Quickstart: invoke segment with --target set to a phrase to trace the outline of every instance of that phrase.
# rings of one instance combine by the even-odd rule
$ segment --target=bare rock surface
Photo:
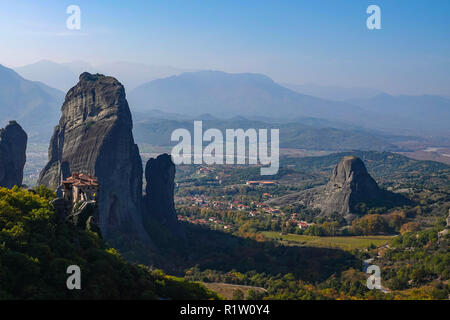
[[[375,181],[368,172],[363,162],[360,158],[353,156],[345,156],[341,160],[334,169],[330,181],[326,185],[280,197],[268,202],[274,205],[300,204],[313,209],[317,209],[321,215],[328,216],[337,213],[348,219],[353,218],[355,213],[358,213],[358,205],[363,203],[365,204],[382,206],[396,201],[397,196],[387,191],[380,189]]]
[[[54,189],[58,188],[63,180],[75,172],[89,174],[98,178],[100,189],[98,197],[99,219],[98,223],[103,236],[107,238],[116,232],[137,235],[142,238],[148,240],[148,236],[142,225],[142,177],[143,173],[141,159],[138,148],[134,141],[132,133],[132,118],[125,94],[125,90],[121,83],[114,78],[98,74],[84,73],[80,75],[78,84],[69,90],[61,110],[62,114],[59,124],[55,127],[49,148],[49,161],[41,173],[38,183]]]
[[[178,222],[174,204],[174,193],[175,181],[174,183],[176,169],[170,155],[166,154],[162,154],[155,158],[149,159],[146,165],[145,174],[147,183],[146,188],[146,194],[144,197],[144,205],[145,207],[144,220],[146,216],[151,221],[155,221],[174,235],[178,237],[184,237],[184,232]]]
[[[21,187],[23,179],[23,172],[26,160],[27,135],[20,125],[14,121],[10,121],[8,125],[4,129],[0,129],[0,186],[2,187],[11,188],[16,185]]]

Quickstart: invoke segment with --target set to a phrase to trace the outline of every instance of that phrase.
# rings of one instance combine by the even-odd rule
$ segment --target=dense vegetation
[[[161,299],[202,299],[217,298],[217,295],[198,284],[189,282],[181,278],[168,276],[158,270],[153,270],[141,265],[132,265],[123,260],[116,250],[105,245],[96,233],[80,230],[70,223],[58,222],[52,206],[48,201],[55,196],[50,191],[42,187],[33,192],[15,187],[11,190],[0,187],[0,299]],[[81,269],[82,275],[81,279],[82,285],[81,290],[68,290],[66,286],[67,275],[66,270],[69,265],[78,265]]]
[[[266,272],[272,275],[292,273],[299,279],[306,281],[321,281],[333,274],[338,273],[351,267],[360,268],[362,263],[350,252],[327,248],[297,247],[288,247],[265,241],[265,237],[241,237],[218,231],[209,230],[209,228],[185,223],[186,239],[181,241],[158,244],[161,254],[157,259],[149,262],[170,273],[182,276],[188,268],[198,265],[201,270],[210,269],[227,272],[233,269],[243,273],[254,270],[258,272]],[[156,257],[148,257],[153,260]]]
[[[365,284],[366,278],[365,274],[352,268],[342,272],[338,275],[334,274],[324,281],[312,283],[303,281],[291,273],[273,275],[266,273],[259,273],[255,271],[251,271],[244,273],[233,270],[226,273],[209,269],[202,271],[197,267],[193,267],[186,271],[186,278],[192,280],[198,280],[206,282],[223,282],[227,283],[248,285],[265,288],[268,292],[262,293],[255,290],[249,292],[245,298],[249,300],[264,299],[291,300],[320,300],[343,299],[382,299],[386,297],[379,291],[367,289]]]
[[[276,272],[252,270],[243,272],[238,269],[230,269],[224,272],[222,268],[204,268],[197,266],[187,269],[185,277],[190,280],[208,282],[220,282],[266,288],[267,292],[263,293],[255,291],[249,292],[245,299],[372,299],[448,299],[450,288],[448,282],[450,274],[450,263],[449,238],[438,240],[436,229],[419,232],[410,232],[395,238],[391,241],[390,246],[378,248],[371,246],[363,250],[354,250],[354,253],[362,259],[375,255],[381,254],[383,256],[370,263],[380,266],[381,270],[382,286],[391,290],[384,293],[379,290],[369,290],[366,285],[368,275],[352,267],[329,274],[328,278],[318,278],[314,281],[306,280],[297,274],[286,272]]]
[[[378,264],[382,267],[387,286],[393,290],[412,290],[419,287],[424,291],[430,292],[434,298],[443,299],[448,299],[450,292],[450,288],[448,282],[450,278],[450,236],[438,238],[438,231],[442,230],[442,227],[435,228],[416,232],[407,232],[393,239],[391,243],[391,248],[382,252],[382,256],[376,259],[374,263]]]

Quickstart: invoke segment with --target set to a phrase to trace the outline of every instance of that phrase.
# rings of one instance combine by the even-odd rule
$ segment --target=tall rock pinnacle
[[[354,211],[357,204],[363,202],[373,201],[380,197],[381,192],[376,182],[369,174],[363,162],[360,158],[353,156],[346,156],[341,159],[338,165],[334,168],[332,176],[325,189],[325,198],[318,205],[324,214],[331,214],[335,212],[345,215]]]
[[[390,207],[394,204],[405,203],[406,199],[402,196],[393,193],[379,188],[376,182],[369,174],[363,162],[360,158],[353,156],[344,156],[334,169],[329,182],[325,185],[280,197],[269,201],[269,203],[276,205],[299,204],[311,209],[318,209],[323,216],[329,216],[336,213],[350,220],[365,212],[359,205],[365,208],[374,207]]]
[[[142,239],[148,237],[142,225],[142,165],[138,148],[134,141],[132,133],[132,119],[129,107],[126,99],[124,87],[115,78],[97,74],[84,73],[80,75],[78,84],[68,91],[62,109],[62,115],[58,126],[56,126],[49,146],[49,161],[41,173],[38,183],[54,189],[58,188],[63,180],[75,173],[84,173],[97,177],[100,185],[100,190],[98,196],[99,218],[99,226],[105,238],[112,237],[116,232],[139,235]]]
[[[162,154],[155,158],[150,158],[146,165],[145,174],[147,183],[146,188],[146,194],[144,198],[144,204],[145,208],[144,219],[152,223],[157,222],[157,223],[175,236],[180,237],[184,236],[183,230],[178,223],[177,217],[174,204],[174,182],[176,169],[170,155],[166,154]]]
[[[23,179],[23,172],[26,160],[27,135],[20,125],[14,121],[10,121],[8,125],[4,129],[0,129],[0,186],[2,187],[11,188],[16,185],[21,187]]]

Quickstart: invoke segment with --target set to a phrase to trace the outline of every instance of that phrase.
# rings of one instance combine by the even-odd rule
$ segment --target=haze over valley
[[[444,97],[427,95],[417,96],[393,96],[369,89],[348,89],[336,87],[298,86],[293,91],[260,74],[232,74],[216,71],[199,71],[191,72],[169,67],[155,67],[123,62],[106,64],[95,68],[89,63],[81,61],[61,64],[44,60],[13,70],[2,66],[0,70],[0,80],[9,87],[3,89],[0,99],[5,107],[0,115],[0,121],[4,124],[11,119],[17,119],[28,130],[30,142],[35,144],[29,149],[29,161],[27,165],[28,181],[33,184],[36,179],[36,174],[45,161],[46,148],[45,143],[52,133],[65,93],[50,86],[57,86],[61,89],[69,88],[76,83],[77,74],[83,70],[105,70],[125,81],[126,92],[135,121],[134,131],[138,143],[142,145],[170,147],[174,145],[170,140],[170,133],[177,128],[192,128],[194,120],[203,120],[208,127],[225,129],[231,127],[248,128],[281,127],[281,148],[320,151],[374,150],[399,152],[416,159],[433,160],[449,163],[450,133],[449,120],[450,112],[450,99]],[[23,101],[19,110],[11,104],[19,98]],[[303,88],[308,93],[317,93],[321,98],[299,92]],[[41,119],[37,124],[35,118]]]

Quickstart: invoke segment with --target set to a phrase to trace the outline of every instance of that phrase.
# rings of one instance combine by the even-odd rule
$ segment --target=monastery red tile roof
[[[71,177],[69,177],[61,183],[66,184],[71,184],[75,186],[99,186],[97,177],[91,177],[93,176],[83,174],[73,173]]]

